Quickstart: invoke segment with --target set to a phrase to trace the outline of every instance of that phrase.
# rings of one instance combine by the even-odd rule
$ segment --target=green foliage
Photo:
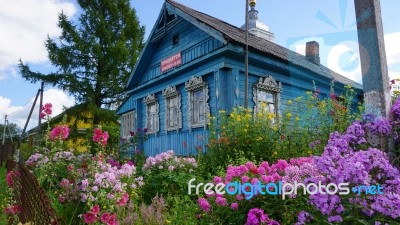
[[[0,225],[6,225],[6,217],[4,211],[4,207],[6,206],[7,200],[7,194],[6,189],[7,191],[6,177],[7,171],[4,165],[0,167],[0,213]]]
[[[345,86],[344,93],[338,96],[334,94],[332,85],[331,97],[323,99],[319,97],[319,89],[315,88],[314,92],[308,91],[305,96],[301,96],[286,102],[286,107],[279,116],[261,109],[256,114],[251,110],[242,107],[234,108],[232,112],[220,111],[216,117],[211,117],[209,142],[208,146],[208,150],[201,158],[208,163],[204,168],[200,164],[203,176],[207,177],[207,174],[218,174],[218,171],[224,170],[229,165],[238,165],[244,162],[249,161],[257,162],[266,161],[272,162],[278,159],[283,159],[320,154],[328,139],[331,132],[336,131],[343,132],[354,119],[359,118],[363,109],[360,104],[357,107],[354,102],[354,90],[349,86]]]
[[[4,124],[0,124],[0,141],[4,140],[3,139],[3,134],[5,134],[5,141],[7,142],[11,142],[11,137],[13,141],[14,142],[18,142],[19,138],[21,134],[22,130],[17,124],[13,123],[8,123],[5,127]]]
[[[168,198],[168,201],[172,207],[169,208],[168,213],[168,220],[170,224],[179,225],[192,225],[199,224],[200,221],[196,218],[196,216],[199,212],[198,206],[196,202],[187,195],[182,195],[184,196],[172,196]]]
[[[19,68],[24,79],[33,82],[41,81],[49,85],[56,86],[69,92],[79,103],[86,103],[94,114],[94,124],[98,124],[103,118],[103,113],[100,109],[104,106],[111,107],[125,98],[125,92],[124,88],[143,46],[144,27],[140,26],[135,10],[131,8],[129,0],[118,0],[112,1],[96,0],[92,1],[84,0],[76,1],[80,7],[79,23],[75,24],[63,13],[59,14],[58,26],[62,31],[61,36],[57,39],[48,38],[45,43],[50,61],[57,71],[47,74],[31,71],[29,66],[20,61]]]

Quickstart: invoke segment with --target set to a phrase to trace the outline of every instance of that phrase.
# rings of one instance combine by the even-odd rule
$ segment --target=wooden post
[[[381,14],[380,0],[354,0],[355,9],[357,24],[357,29],[361,64],[365,109],[366,113],[375,115],[381,117],[390,118],[390,110],[391,104],[389,80],[386,56],[385,50],[384,37]],[[380,140],[376,140],[381,146],[383,150],[387,150],[391,159],[393,159],[395,155],[394,150],[395,150],[393,138],[383,138]]]
[[[390,93],[388,72],[384,41],[384,37],[381,14],[380,4],[380,0],[354,0],[356,16],[359,47],[361,63],[364,98],[366,110],[366,113],[371,113],[379,116],[388,118],[390,114]]]

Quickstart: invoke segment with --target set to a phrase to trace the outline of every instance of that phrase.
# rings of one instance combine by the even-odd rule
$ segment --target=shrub
[[[210,130],[210,136],[206,154],[202,156],[207,163],[204,174],[210,173],[215,174],[239,158],[256,162],[267,161],[271,162],[280,159],[287,159],[295,157],[309,156],[315,154],[321,154],[323,147],[327,142],[330,132],[337,131],[343,132],[346,128],[356,118],[360,118],[359,113],[353,113],[351,108],[355,108],[354,103],[354,91],[350,86],[346,86],[344,95],[338,96],[332,92],[329,98],[323,99],[319,97],[319,89],[315,88],[314,92],[308,91],[306,95],[287,102],[286,107],[281,114],[276,118],[275,114],[262,110],[256,114],[251,110],[242,107],[234,108],[230,113],[223,110],[215,117],[211,117]],[[362,111],[361,106],[357,110]]]
[[[188,180],[195,176],[195,171],[197,167],[197,161],[193,158],[176,156],[172,150],[158,154],[154,157],[148,157],[142,169],[144,173],[144,179],[147,180],[143,190],[144,196],[143,196],[145,203],[150,204],[147,200],[151,199],[158,194],[168,198],[170,196],[181,196],[187,194],[187,184]]]

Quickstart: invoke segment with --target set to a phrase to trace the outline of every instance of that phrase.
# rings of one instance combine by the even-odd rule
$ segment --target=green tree
[[[110,119],[110,112],[101,109],[113,107],[125,98],[124,88],[143,46],[144,27],[140,25],[134,9],[130,7],[129,0],[76,0],[81,9],[77,25],[63,13],[59,14],[58,26],[63,30],[58,39],[51,39],[49,36],[45,42],[49,59],[57,71],[46,74],[31,71],[28,65],[21,60],[18,66],[23,78],[33,83],[41,81],[48,85],[59,87],[74,96],[77,102],[93,112],[94,124],[98,124],[102,121]]]
[[[17,124],[13,123],[9,123],[5,126],[7,127],[4,127],[4,124],[0,124],[0,143],[3,139],[3,134],[5,134],[5,138],[6,142],[10,142],[12,137],[12,139],[15,143],[16,142],[19,140],[22,130]]]

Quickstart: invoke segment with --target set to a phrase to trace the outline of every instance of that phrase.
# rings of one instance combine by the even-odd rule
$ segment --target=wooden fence
[[[39,184],[36,178],[22,163],[18,163],[12,160],[7,160],[7,171],[14,171],[13,180],[13,184],[14,198],[16,205],[20,206],[20,212],[18,213],[19,221],[23,224],[27,223],[37,225],[64,225],[65,223],[62,219],[58,217],[55,211],[52,207],[50,200],[43,189]]]
[[[6,144],[4,145],[0,144],[0,167],[1,167],[3,162],[5,162],[9,159],[12,159],[15,151],[16,150],[16,146],[13,144]]]

